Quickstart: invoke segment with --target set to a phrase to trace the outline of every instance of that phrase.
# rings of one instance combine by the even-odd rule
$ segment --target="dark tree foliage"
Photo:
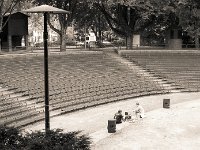
[[[20,130],[13,127],[0,126],[0,149],[3,150],[89,150],[90,148],[91,140],[88,136],[84,135],[81,135],[81,131],[77,131],[65,133],[63,133],[61,129],[51,130],[47,133],[39,131],[31,133],[26,133],[22,136],[21,132]]]
[[[71,132],[67,133],[62,133],[62,129],[58,129],[53,131],[51,129],[47,135],[43,132],[40,132],[40,131],[26,135],[27,145],[25,148],[26,149],[33,150],[37,149],[50,150],[88,150],[90,149],[89,144],[90,146],[90,140],[87,136],[83,135],[79,136],[78,134],[80,134],[80,131]]]
[[[90,29],[95,33],[95,37],[96,35],[98,41],[101,41],[101,32],[109,30],[109,28],[105,19],[105,18],[101,12],[97,10],[95,6],[91,3],[83,2],[79,5],[79,12],[76,12],[75,17],[75,25],[76,29],[80,34],[78,36],[86,34],[83,32],[88,32],[88,29]]]
[[[200,0],[161,0],[163,1],[157,0],[131,0],[127,1],[123,0],[88,0],[89,2],[94,3],[95,7],[103,14],[111,29],[116,33],[121,36],[126,37],[126,39],[131,39],[131,37],[134,33],[138,33],[142,35],[147,35],[146,37],[155,37],[159,40],[160,36],[166,36],[164,32],[173,29],[181,29],[188,30],[195,26],[196,26],[191,33],[193,35],[198,33],[198,15],[193,12],[200,8]]]
[[[35,4],[39,5],[44,4],[50,5],[58,8],[66,10],[70,12],[69,14],[58,14],[57,17],[50,15],[49,15],[48,19],[48,23],[51,29],[55,31],[60,37],[60,51],[65,51],[66,49],[66,38],[67,40],[66,33],[67,27],[73,22],[75,13],[79,10],[79,2],[82,0],[35,0]],[[60,27],[52,25],[55,20],[59,22]]]
[[[23,146],[24,140],[23,136],[21,135],[20,130],[16,129],[18,128],[4,126],[0,125],[0,149],[3,150],[12,150],[19,149]]]
[[[150,0],[143,0],[145,1],[138,0],[132,1],[134,0],[127,1],[115,0],[117,1],[111,0],[107,1],[103,0],[99,1],[97,1],[93,2],[95,6],[104,16],[109,26],[114,32],[120,36],[125,37],[127,42],[127,49],[131,49],[132,48],[133,34],[136,34],[143,30],[144,30],[144,28],[148,26],[154,22],[155,15],[156,13],[152,5],[149,1]]]

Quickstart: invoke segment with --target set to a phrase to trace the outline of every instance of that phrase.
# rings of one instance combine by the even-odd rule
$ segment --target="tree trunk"
[[[0,40],[0,53],[2,49],[1,44],[1,37]]]
[[[197,29],[197,31],[195,35],[195,45],[196,49],[199,49],[199,29]]]
[[[0,3],[0,33],[1,35],[2,31],[3,17],[2,12],[4,0],[2,0]],[[1,36],[0,38],[0,53],[2,48],[1,45]]]
[[[102,41],[101,32],[101,18],[99,13],[98,20],[98,40],[101,44]]]
[[[57,33],[58,33],[60,41],[60,51],[66,51],[66,39],[67,41],[66,31],[68,26],[66,22],[68,22],[64,19],[66,19],[66,14],[59,14],[59,18],[60,28],[61,26],[60,30],[56,28],[52,25],[50,20],[50,16],[48,16],[48,23],[51,29]]]
[[[131,50],[133,47],[133,34],[129,34],[126,39],[126,48],[127,50]]]
[[[60,51],[66,51],[66,33],[63,29],[62,32],[60,36],[60,40],[61,44],[60,47]]]
[[[7,36],[8,40],[8,46],[9,52],[12,52],[12,35],[8,34],[8,38]]]
[[[67,29],[65,28],[67,28],[64,24],[64,22],[60,22],[62,23],[59,25],[61,25],[61,29],[60,40],[61,44],[60,47],[60,51],[66,51],[66,39],[67,41],[66,31]]]

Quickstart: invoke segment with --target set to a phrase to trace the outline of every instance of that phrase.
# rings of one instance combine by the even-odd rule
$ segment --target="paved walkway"
[[[199,126],[200,122],[199,116],[200,114],[200,93],[175,93],[171,94],[143,97],[133,99],[90,108],[65,115],[52,118],[50,123],[51,129],[56,128],[62,128],[65,132],[77,130],[83,130],[83,133],[88,134],[93,139],[92,150],[128,150],[147,150],[151,149],[154,150],[181,149],[189,149],[196,150],[200,145],[200,134],[198,134],[200,130]],[[117,132],[113,134],[107,132],[107,120],[113,118],[113,114],[119,109],[132,113],[132,111],[135,107],[135,102],[139,102],[138,101],[142,104],[146,111],[147,117],[144,119],[134,123],[125,122],[117,126]],[[39,123],[32,126],[26,127],[26,131],[35,130],[39,130],[44,129],[44,122]],[[170,98],[171,102],[171,109],[162,109],[162,103],[164,98]]]
[[[169,109],[158,109],[147,113],[147,117],[142,120],[138,121],[134,123],[124,123],[127,124],[125,128],[120,129],[115,133],[95,143],[92,147],[93,150],[153,150],[199,150],[200,144],[200,126],[199,128],[200,120],[200,98],[199,100],[191,101],[178,104],[174,105]]]

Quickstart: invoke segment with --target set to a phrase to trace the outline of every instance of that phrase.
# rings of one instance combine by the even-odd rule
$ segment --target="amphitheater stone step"
[[[177,85],[176,86],[172,85],[172,84],[162,77],[158,75],[155,73],[135,64],[124,58],[123,58],[117,54],[115,53],[110,52],[106,54],[110,55],[109,56],[118,61],[122,63],[127,65],[129,68],[134,70],[138,72],[138,75],[140,75],[148,78],[155,82],[156,82],[162,87],[166,90],[167,90],[174,93],[175,92],[180,92],[182,91],[178,89],[180,88],[181,90],[181,87]]]

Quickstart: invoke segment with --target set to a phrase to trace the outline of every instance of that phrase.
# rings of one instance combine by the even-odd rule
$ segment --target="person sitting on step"
[[[129,121],[131,119],[131,115],[127,112],[125,112],[125,116],[124,120],[127,121]]]
[[[123,119],[122,110],[117,110],[119,111],[115,114],[114,119],[116,119],[116,122],[117,124],[122,123]]]

